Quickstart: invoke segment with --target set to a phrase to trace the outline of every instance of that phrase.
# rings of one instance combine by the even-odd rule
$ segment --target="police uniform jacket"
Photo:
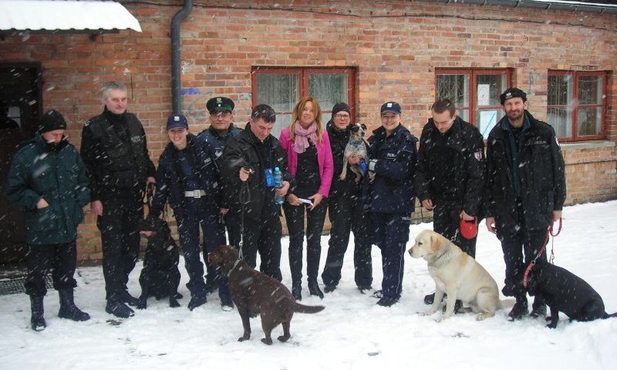
[[[126,189],[143,189],[148,177],[153,177],[155,173],[155,168],[148,155],[146,136],[142,124],[135,115],[127,112],[120,115],[114,114],[106,109],[103,113],[93,118],[86,123],[82,131],[81,155],[88,170],[91,181],[92,200],[115,199],[120,195],[135,194]]]
[[[226,204],[230,206],[230,212],[235,216],[239,216],[244,208],[244,217],[259,221],[263,216],[270,217],[278,217],[280,213],[280,207],[274,203],[274,187],[267,187],[265,170],[279,167],[283,175],[283,179],[291,184],[289,192],[293,192],[294,180],[289,170],[287,162],[287,155],[280,143],[274,136],[270,135],[262,143],[251,131],[249,122],[245,129],[239,134],[225,148],[221,161],[221,171],[224,184]],[[238,177],[241,167],[250,167],[254,172],[244,184]]]
[[[521,132],[518,149],[510,140],[512,132],[506,116],[491,130],[487,142],[487,217],[495,217],[495,224],[498,231],[513,230],[518,224],[517,200],[522,202],[525,226],[529,229],[546,230],[552,223],[552,211],[562,209],[566,198],[565,165],[554,130],[550,125],[534,118],[529,112],[525,111],[525,123]],[[513,159],[517,155],[520,180],[516,181],[517,174],[513,174]]]
[[[190,210],[186,205],[187,198],[184,191],[204,190],[205,194],[202,201],[205,208],[216,208],[217,212],[221,201],[221,183],[219,170],[215,162],[215,154],[213,148],[206,142],[194,135],[187,134],[187,147],[182,150],[185,154],[196,180],[199,189],[186,189],[185,184],[185,176],[180,164],[179,151],[170,141],[160,156],[156,177],[156,183],[157,191],[155,195],[151,211],[151,217],[159,216],[166,202],[171,206],[177,219],[182,220]]]
[[[416,145],[417,139],[400,123],[390,136],[386,137],[386,129],[381,127],[373,131],[373,135],[368,140],[370,147],[369,157],[377,160],[375,167],[375,178],[373,183],[371,208],[374,213],[410,213],[414,211],[415,198],[413,192],[413,173],[417,157]]]
[[[13,159],[7,178],[7,187],[6,194],[9,200],[24,208],[26,232],[26,240],[29,245],[39,245],[67,243],[76,239],[76,232],[78,224],[83,220],[83,208],[90,200],[89,181],[85,166],[75,147],[63,138],[56,150],[50,151],[47,144],[38,133],[34,138],[22,144]],[[42,197],[50,204],[47,208],[37,209],[36,205]]]
[[[235,136],[243,131],[232,123],[226,133],[222,135],[211,127],[205,130],[198,134],[199,138],[209,143],[213,148],[215,152],[217,160],[221,156],[224,150],[225,146],[231,142]]]
[[[414,178],[415,194],[420,201],[431,199],[434,204],[446,204],[459,207],[468,214],[474,216],[478,215],[482,201],[484,186],[485,159],[483,139],[478,129],[458,116],[454,121],[450,130],[444,134],[440,133],[431,117],[424,127],[421,135],[418,156]]]

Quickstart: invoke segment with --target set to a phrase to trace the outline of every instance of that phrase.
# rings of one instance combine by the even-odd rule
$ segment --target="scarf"
[[[306,129],[302,127],[298,120],[296,123],[294,126],[294,143],[293,147],[296,153],[300,154],[306,151],[310,144],[308,140],[310,139],[316,145],[317,137],[316,133],[317,129],[315,121]]]

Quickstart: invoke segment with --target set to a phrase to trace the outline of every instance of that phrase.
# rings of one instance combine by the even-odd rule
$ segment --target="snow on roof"
[[[142,31],[138,20],[122,5],[114,1],[86,0],[79,1],[67,0],[0,0],[0,30],[119,30],[130,29],[138,32]]]

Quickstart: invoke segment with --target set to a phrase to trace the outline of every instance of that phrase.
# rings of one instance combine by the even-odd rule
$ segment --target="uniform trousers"
[[[462,210],[460,204],[444,203],[436,203],[433,214],[433,230],[451,241],[462,249],[466,253],[475,259],[477,235],[471,239],[467,239],[462,236],[460,232],[460,214]]]
[[[202,297],[206,295],[206,285],[204,279],[204,266],[201,260],[200,255],[201,246],[200,239],[200,227],[203,234],[203,248],[204,260],[207,260],[207,253],[226,243],[224,225],[220,222],[219,215],[219,210],[217,206],[209,204],[200,198],[190,198],[186,197],[184,205],[185,209],[181,217],[177,217],[180,246],[185,260],[185,267],[189,276],[189,281],[187,287],[191,293],[191,296],[197,296]],[[228,295],[227,280],[219,276],[219,296]]]
[[[67,243],[40,245],[29,245],[29,250],[26,257],[28,270],[28,274],[24,285],[26,294],[33,296],[44,296],[47,292],[45,281],[46,276],[51,269],[52,273],[53,286],[55,290],[74,289],[77,285],[74,276],[76,265],[76,242],[74,240]]]
[[[123,295],[127,290],[129,275],[134,268],[138,259],[140,246],[139,222],[143,217],[143,206],[141,197],[139,195],[132,197],[115,197],[103,202],[103,214],[97,218],[97,226],[101,233],[103,260],[103,270],[106,286],[106,299],[122,301]]]
[[[382,257],[382,268],[383,272],[382,289],[383,297],[395,299],[399,299],[401,295],[404,269],[404,253],[407,241],[409,240],[409,234],[411,217],[409,213],[373,213],[373,224],[375,232],[375,244],[380,248]]]

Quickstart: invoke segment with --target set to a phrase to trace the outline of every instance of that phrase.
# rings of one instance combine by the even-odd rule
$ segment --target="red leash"
[[[562,227],[562,220],[560,217],[559,222],[559,226],[557,232],[553,234],[553,224],[550,225],[547,231],[543,244],[535,258],[529,264],[524,273],[523,282],[523,287],[527,290],[528,282],[528,277],[532,269],[535,264],[537,259],[545,252],[546,247],[548,243],[549,235],[553,237],[551,249],[551,253],[549,261],[552,264],[554,260],[554,238],[561,233]]]

